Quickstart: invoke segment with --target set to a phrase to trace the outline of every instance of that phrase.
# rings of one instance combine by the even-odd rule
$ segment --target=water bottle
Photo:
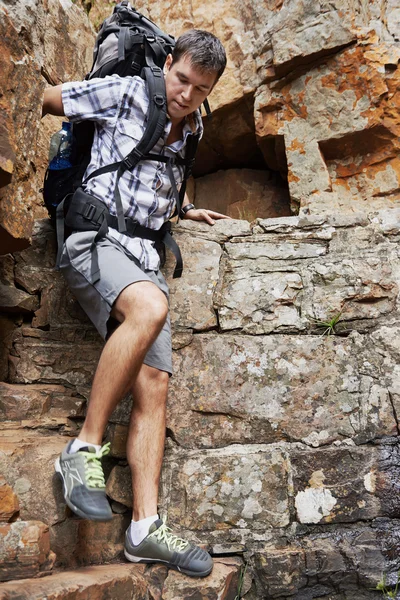
[[[62,129],[54,134],[51,139],[49,154],[49,170],[58,170],[65,169],[72,166],[71,158],[72,152],[72,143],[73,139],[72,134],[71,123],[67,122],[62,122]]]

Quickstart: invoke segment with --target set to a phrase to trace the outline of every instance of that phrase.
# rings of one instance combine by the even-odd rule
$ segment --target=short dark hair
[[[225,69],[227,60],[225,50],[221,42],[216,36],[209,32],[197,29],[193,29],[186,32],[179,37],[172,52],[173,63],[178,61],[184,56],[189,56],[192,65],[201,71],[206,72],[216,72],[218,81]]]

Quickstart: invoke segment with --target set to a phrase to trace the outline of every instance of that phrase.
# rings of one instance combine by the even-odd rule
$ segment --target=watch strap
[[[180,218],[183,219],[188,211],[194,209],[196,209],[195,208],[194,204],[190,203],[181,208],[180,214]]]

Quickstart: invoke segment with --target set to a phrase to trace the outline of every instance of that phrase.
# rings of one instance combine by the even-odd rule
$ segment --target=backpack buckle
[[[163,75],[162,70],[161,68],[156,66],[155,66],[150,67],[150,68],[154,77],[162,77]]]
[[[94,218],[96,214],[96,208],[97,207],[92,204],[88,203],[87,205],[86,203],[83,213],[83,217],[88,220],[94,222]]]
[[[132,71],[135,73],[139,73],[141,69],[141,65],[138,63],[134,61],[132,61],[131,66]]]
[[[161,108],[162,107],[163,107],[165,103],[165,99],[164,96],[157,94],[153,97],[156,105]]]
[[[124,170],[128,169],[130,170],[137,165],[140,160],[142,159],[143,155],[143,153],[135,147],[131,152],[130,154],[126,156],[122,162],[123,167],[124,165]]]

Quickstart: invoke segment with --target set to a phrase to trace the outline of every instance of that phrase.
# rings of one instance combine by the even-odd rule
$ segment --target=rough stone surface
[[[0,284],[0,310],[6,312],[16,312],[20,313],[33,312],[39,308],[39,302],[37,297],[26,293],[13,286],[5,285]]]
[[[41,600],[45,597],[49,600],[88,600],[119,600],[123,598],[129,598],[133,600],[146,600],[146,584],[143,577],[143,567],[133,567],[129,565],[114,565],[112,566],[87,567],[55,574],[51,577],[37,580],[29,579],[22,582],[12,582],[3,585],[0,594],[1,600]]]
[[[219,171],[213,174],[197,178],[195,182],[195,191],[192,202],[198,207],[214,210],[227,215],[235,219],[241,219],[252,221],[258,218],[268,218],[288,216],[291,214],[289,203],[289,195],[284,182],[264,170],[258,171],[247,169],[236,170],[232,169],[225,171]],[[210,197],[210,189],[214,190]]]
[[[9,524],[0,524],[0,556],[1,560],[0,569],[0,581],[5,581],[27,577],[32,577],[40,573],[45,574],[51,571],[56,557],[54,553],[50,549],[49,530],[48,526],[39,521],[19,521]]]
[[[2,116],[0,123],[0,221],[1,237],[0,254],[27,246],[31,233],[35,206],[41,205],[41,198],[38,191],[42,184],[49,143],[37,146],[38,134],[40,127],[41,99],[46,85],[83,77],[91,62],[91,48],[93,41],[93,33],[86,15],[70,1],[64,2],[57,0],[35,0],[27,4],[21,1],[11,3],[6,1],[0,2],[0,37],[1,41],[0,78],[1,99],[0,104]],[[75,52],[69,52],[72,44]]]
[[[281,162],[280,169],[287,172],[291,201],[315,214],[334,211],[349,212],[363,209],[368,202],[369,209],[397,205],[399,198],[398,127],[397,110],[399,83],[399,70],[389,68],[390,63],[396,65],[400,58],[400,47],[390,43],[374,45],[370,39],[363,45],[353,46],[283,84],[273,86],[266,84],[257,89],[255,104],[256,132],[267,161],[272,139],[283,138],[286,152],[285,161]]]
[[[242,563],[241,559],[221,559],[215,563],[212,574],[203,580],[198,580],[194,583],[193,579],[170,570],[168,575],[164,583],[162,590],[162,600],[169,600],[197,598],[200,600],[212,600],[217,597],[223,600],[234,600],[236,596],[238,587],[238,577]]]
[[[169,413],[169,426],[177,442],[187,448],[224,446],[228,444],[249,442],[272,443],[281,440],[300,441],[313,447],[352,437],[358,442],[365,442],[386,435],[397,435],[397,426],[390,398],[392,377],[390,370],[396,366],[392,363],[387,372],[381,354],[371,352],[372,340],[364,354],[365,341],[356,335],[340,340],[315,336],[305,338],[282,336],[266,337],[205,335],[195,337],[191,344],[177,353],[175,367],[180,376],[179,380],[171,382]],[[375,380],[375,372],[383,373],[381,382]]]
[[[204,579],[193,579],[172,571],[168,575],[165,567],[125,564],[86,567],[54,574],[50,578],[34,579],[6,583],[0,587],[0,600],[43,600],[44,596],[48,600],[121,600],[121,598],[133,600],[171,600],[175,599],[188,600],[195,598],[199,600],[234,600],[237,589],[238,576],[242,562],[240,559],[225,558],[216,561],[211,575]]]
[[[379,598],[378,592],[371,591],[380,579],[384,562],[382,554],[376,549],[378,532],[368,528],[362,531],[354,532],[337,529],[335,539],[330,538],[329,534],[313,535],[306,541],[279,549],[267,547],[255,555],[255,567],[260,576],[257,586],[257,598],[277,598],[283,596],[293,598],[339,598],[361,600],[365,598]],[[357,590],[359,581],[367,588],[362,591]],[[338,595],[331,593],[332,587],[340,591]]]
[[[307,215],[258,220],[252,224],[235,220],[217,223],[214,227],[183,221],[174,233],[184,252],[186,272],[180,282],[171,281],[175,373],[169,393],[166,453],[161,482],[160,510],[172,528],[197,543],[205,543],[214,554],[245,554],[249,563],[248,598],[273,597],[343,593],[358,599],[377,582],[380,570],[396,573],[399,542],[394,532],[400,508],[397,497],[398,463],[398,413],[400,406],[399,335],[397,321],[400,272],[397,245],[400,228],[397,211],[381,211],[367,215]],[[113,413],[107,433],[112,452],[105,462],[108,494],[115,514],[112,524],[93,524],[73,518],[63,502],[60,485],[53,475],[53,462],[69,437],[76,434],[83,416],[92,376],[102,344],[70,295],[67,305],[64,283],[52,266],[53,234],[44,221],[37,223],[32,247],[2,262],[2,280],[9,285],[15,276],[27,294],[40,294],[41,306],[15,330],[11,351],[9,382],[1,385],[0,413],[5,426],[1,443],[1,472],[19,499],[21,519],[39,518],[49,525],[52,550],[57,554],[57,566],[68,567],[119,559],[132,504],[130,476],[125,449],[131,401],[128,396]],[[187,594],[184,581],[168,575],[164,594]],[[327,321],[341,310],[340,318],[328,336],[319,321]],[[212,583],[221,593],[231,574]],[[166,271],[170,279],[173,265],[169,258]],[[51,287],[51,300],[46,300],[46,286]]]
[[[18,499],[12,488],[8,485],[5,479],[1,475],[0,480],[0,521],[3,521],[7,522],[12,520],[18,515],[19,511],[19,504]]]

